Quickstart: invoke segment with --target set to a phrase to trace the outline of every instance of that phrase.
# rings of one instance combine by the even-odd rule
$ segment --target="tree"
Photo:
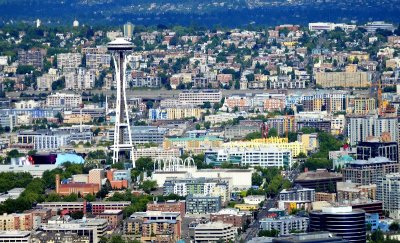
[[[17,68],[16,73],[19,74],[30,74],[36,69],[31,65],[19,65]]]
[[[274,229],[270,230],[260,230],[258,234],[259,237],[277,237],[279,233],[279,231]]]
[[[400,228],[399,223],[398,222],[394,222],[389,226],[389,230],[392,231],[398,231]]]
[[[88,194],[83,198],[87,201],[92,202],[96,200],[96,199],[95,195],[91,194]]]
[[[268,138],[271,137],[278,137],[278,132],[276,128],[270,128],[268,132]]]
[[[61,78],[57,80],[52,83],[52,89],[53,91],[60,90],[64,89],[65,87],[65,78],[64,76],[62,77]]]
[[[84,215],[85,214],[81,211],[77,211],[70,213],[71,218],[76,219],[82,219]]]
[[[30,155],[35,155],[37,152],[37,150],[30,150],[28,153],[28,155],[32,156]]]
[[[252,175],[252,185],[255,186],[261,186],[261,185],[263,182],[263,178],[259,173],[255,172]]]
[[[149,180],[145,180],[145,182],[144,180],[140,186],[140,188],[144,190],[147,193],[149,193],[157,188],[157,182],[155,181]]]
[[[59,111],[55,116],[56,119],[57,117],[58,122],[61,123],[62,123],[64,119],[61,113]]]
[[[208,101],[204,102],[204,104],[202,106],[203,109],[210,109],[211,107],[211,103]]]
[[[211,122],[210,121],[206,121],[205,123],[204,121],[204,125],[205,129],[210,129],[211,125]]]
[[[255,139],[262,138],[262,136],[261,132],[253,132],[251,133],[250,133],[245,136],[245,140],[251,140]]]

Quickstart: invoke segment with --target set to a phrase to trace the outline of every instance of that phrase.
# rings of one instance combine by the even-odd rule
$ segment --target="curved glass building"
[[[330,207],[324,208],[320,211],[314,211],[310,213],[310,218],[309,231],[328,231],[335,234],[352,243],[365,243],[366,241],[365,211],[358,209],[353,209],[350,205],[345,207]]]

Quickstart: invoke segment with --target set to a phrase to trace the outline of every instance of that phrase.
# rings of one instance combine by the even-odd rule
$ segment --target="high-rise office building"
[[[130,22],[126,22],[128,23],[124,24],[123,29],[124,37],[128,38],[132,38],[133,34],[134,27],[136,27]]]

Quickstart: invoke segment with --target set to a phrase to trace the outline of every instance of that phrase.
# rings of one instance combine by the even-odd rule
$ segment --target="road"
[[[261,219],[265,218],[267,213],[269,209],[274,207],[276,205],[277,199],[278,198],[273,198],[275,199],[268,199],[264,202],[264,206],[259,211],[257,217],[250,226],[247,230],[246,232],[242,233],[241,238],[242,241],[243,239],[245,243],[254,237],[257,237],[260,226],[260,219]]]
[[[175,90],[153,89],[142,89],[138,90],[127,90],[127,98],[137,97],[145,99],[158,99],[173,98],[177,98],[182,91],[180,90]],[[245,90],[229,90],[221,89],[223,96],[227,96],[236,94],[240,95],[253,94],[257,94],[273,92],[277,92],[277,90],[261,90],[257,89]],[[8,92],[6,97],[13,98],[19,98],[22,93],[30,95],[38,95],[42,93],[52,93],[47,91],[27,91],[19,92]],[[309,89],[295,89],[287,90],[288,94],[300,94],[314,92],[319,92],[319,90]],[[110,97],[112,94],[116,94],[116,91],[110,90],[89,90],[83,92],[94,94],[102,94],[106,95]],[[368,90],[355,90],[354,92],[355,94],[368,93]],[[59,91],[65,93],[79,93],[74,91],[70,91]]]

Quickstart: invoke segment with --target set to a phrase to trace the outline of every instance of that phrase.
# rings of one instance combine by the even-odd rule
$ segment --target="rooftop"
[[[324,169],[322,170],[311,171],[300,173],[296,180],[297,181],[306,180],[310,180],[310,181],[314,180],[323,179],[338,178],[342,178],[342,174],[331,172],[328,171]]]

